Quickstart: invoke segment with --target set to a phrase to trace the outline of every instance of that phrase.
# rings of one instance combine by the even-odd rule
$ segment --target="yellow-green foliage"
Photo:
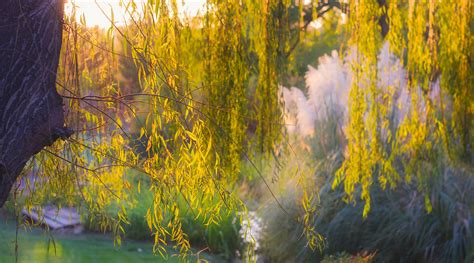
[[[288,9],[291,3],[289,0],[270,0],[268,1],[248,1],[247,4],[250,9],[251,28],[253,28],[250,34],[252,45],[258,57],[259,62],[258,67],[259,74],[257,92],[257,105],[256,109],[258,122],[257,131],[257,137],[258,146],[262,152],[269,153],[272,149],[272,145],[281,138],[281,119],[282,113],[279,106],[278,91],[278,84],[281,83],[281,77],[285,68],[284,63],[285,53],[288,49],[289,43],[290,26],[288,14]]]
[[[247,83],[250,71],[248,53],[249,45],[246,32],[248,28],[246,9],[241,6],[241,1],[208,1],[206,6],[207,12],[204,18],[205,23],[203,29],[205,42],[203,43],[204,55],[203,66],[205,73],[205,80],[203,85],[207,93],[207,99],[206,112],[209,117],[206,121],[208,126],[212,128],[212,137],[218,146],[215,152],[220,156],[215,156],[214,159],[221,158],[221,163],[227,172],[235,176],[238,172],[242,153],[244,149],[243,145],[246,132],[246,123],[249,117],[247,107]]]
[[[245,207],[234,192],[242,156],[255,143],[258,152],[269,153],[282,141],[282,114],[278,96],[278,84],[282,84],[286,69],[291,36],[294,29],[288,11],[293,1],[287,0],[254,1],[250,0],[208,0],[205,15],[188,20],[181,19],[178,0],[160,1],[152,0],[137,2],[125,1],[130,18],[124,26],[112,25],[108,30],[86,28],[83,22],[65,18],[63,49],[58,77],[58,90],[65,100],[67,125],[76,131],[71,138],[47,148],[35,157],[29,166],[39,179],[25,191],[27,208],[53,201],[59,205],[81,205],[104,229],[114,231],[118,245],[128,222],[126,204],[133,203],[127,169],[133,169],[149,178],[153,204],[147,211],[146,221],[155,239],[155,252],[165,253],[164,245],[171,242],[185,255],[191,246],[182,226],[182,207],[177,205],[177,200],[184,200],[197,219],[208,225],[217,224],[224,216],[222,211],[245,211]],[[361,199],[365,202],[364,217],[370,210],[370,187],[375,182],[393,187],[399,179],[393,160],[401,160],[407,180],[416,177],[422,191],[428,190],[424,170],[448,153],[453,163],[471,166],[473,156],[472,145],[473,85],[472,4],[470,0],[449,1],[423,0],[387,1],[387,6],[381,6],[377,0],[351,0],[349,14],[350,56],[356,58],[352,64],[353,80],[349,104],[349,123],[346,129],[348,144],[345,162],[335,177],[334,186],[343,183],[348,202],[356,201],[359,187]],[[377,84],[377,54],[383,41],[378,20],[384,14],[388,14],[389,32],[386,37],[392,49],[406,64],[412,101],[409,116],[395,131],[389,118],[395,86],[382,90]],[[315,210],[310,204],[318,197],[305,188],[302,202],[305,215],[302,220],[310,247],[317,247],[322,240],[310,223]],[[124,60],[129,61],[136,73],[136,81],[125,82],[119,63]],[[247,98],[251,75],[257,79],[255,95],[250,102]],[[256,138],[246,138],[250,121],[256,121]],[[440,77],[441,89],[436,99],[432,99],[432,85]],[[303,22],[303,1],[299,1],[298,32]],[[119,207],[118,213],[112,216],[104,211],[111,206]]]
[[[165,253],[164,245],[171,243],[185,256],[190,247],[189,238],[183,230],[182,215],[191,211],[196,219],[208,226],[216,224],[231,211],[245,211],[245,207],[233,192],[246,142],[254,142],[247,136],[247,125],[250,119],[257,119],[258,146],[262,151],[271,152],[281,133],[281,120],[277,84],[284,65],[282,58],[287,46],[289,1],[207,1],[205,14],[189,20],[180,17],[180,6],[178,0],[162,1],[124,1],[129,19],[125,25],[111,24],[109,29],[87,28],[82,18],[78,21],[73,20],[74,15],[65,18],[64,38],[60,68],[58,72],[58,89],[66,103],[67,126],[75,129],[75,134],[69,139],[49,147],[36,156],[31,166],[40,179],[34,192],[25,192],[27,208],[53,201],[58,205],[81,205],[81,209],[91,221],[97,222],[102,230],[113,230],[118,245],[128,223],[127,208],[136,201],[132,192],[144,186],[131,183],[126,173],[131,169],[148,177],[153,200],[144,219],[155,239],[155,252]],[[258,76],[257,101],[247,102],[248,81],[251,74]],[[178,198],[188,205],[186,212],[177,203]],[[119,208],[114,216],[107,212],[110,207]],[[122,68],[126,61],[128,68]]]
[[[353,0],[350,5],[350,42],[353,47],[352,56],[356,57],[352,70],[354,75],[350,98],[349,123],[346,129],[348,140],[347,157],[342,167],[337,174],[333,186],[343,183],[349,201],[355,201],[356,187],[361,186],[360,198],[365,202],[364,217],[370,211],[370,187],[377,179],[383,188],[388,182],[392,188],[400,178],[394,167],[394,160],[400,160],[403,167],[402,171],[407,182],[416,177],[420,190],[426,193],[426,210],[431,209],[427,179],[435,174],[436,164],[447,158],[454,164],[468,167],[472,165],[472,126],[474,81],[472,75],[472,65],[469,60],[473,53],[472,36],[472,3],[466,0],[448,2],[411,0],[407,1],[389,1],[383,6],[374,0]],[[405,61],[411,102],[409,106],[409,116],[394,130],[388,127],[394,127],[387,114],[392,106],[390,98],[393,94],[393,90],[383,91],[377,87],[377,59],[376,55],[381,43],[381,29],[378,23],[379,19],[383,14],[387,14],[389,30],[386,40],[390,42],[390,48]],[[434,83],[440,79],[440,91],[434,91]]]
[[[387,111],[382,108],[387,106],[380,103],[384,92],[377,86],[377,55],[381,41],[376,18],[381,14],[379,5],[377,1],[366,0],[368,1],[353,1],[350,6],[351,14],[350,20],[351,34],[350,43],[354,45],[351,55],[356,57],[355,62],[351,66],[354,74],[350,96],[349,107],[350,121],[347,128],[348,150],[348,156],[342,167],[337,173],[334,186],[344,180],[344,188],[348,196],[348,201],[352,202],[356,185],[360,183],[361,187],[361,199],[365,201],[364,214],[365,217],[370,209],[370,187],[373,182],[372,172],[385,164],[385,153],[381,140],[383,113]]]

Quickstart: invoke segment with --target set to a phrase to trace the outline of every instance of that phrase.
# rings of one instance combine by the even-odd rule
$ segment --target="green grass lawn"
[[[22,227],[19,231],[18,240],[18,262],[52,263],[83,262],[179,262],[178,258],[172,255],[178,253],[170,248],[168,248],[168,258],[164,259],[159,255],[153,255],[151,243],[128,241],[124,241],[120,247],[114,247],[113,239],[105,235],[95,234],[67,235],[53,235],[55,246],[54,246],[50,236],[46,231],[38,228],[30,229],[26,229]],[[0,220],[0,262],[4,263],[15,262],[15,224],[11,221]],[[210,256],[202,253],[199,257],[209,262],[222,262],[220,258]],[[188,261],[195,262],[199,261],[196,255],[188,259]]]

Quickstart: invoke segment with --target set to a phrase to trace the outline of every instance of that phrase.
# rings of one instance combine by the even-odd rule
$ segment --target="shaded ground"
[[[53,235],[54,241],[54,245],[51,237],[44,230],[36,228],[32,229],[28,229],[20,228],[18,236],[18,262],[38,263],[88,262],[179,262],[176,256],[172,255],[178,252],[168,249],[169,258],[165,259],[158,255],[154,256],[152,252],[152,244],[142,242],[124,241],[121,247],[117,248],[113,246],[113,240],[109,237],[98,234],[82,234],[77,236],[69,235]],[[11,221],[0,220],[0,262],[15,262],[15,224]],[[212,262],[222,262],[221,259],[202,253],[200,258]],[[198,262],[198,257],[190,258],[191,262]]]

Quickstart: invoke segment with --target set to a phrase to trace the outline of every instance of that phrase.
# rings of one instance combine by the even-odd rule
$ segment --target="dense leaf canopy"
[[[114,232],[119,245],[128,219],[127,208],[138,204],[131,191],[151,191],[154,204],[147,208],[146,221],[154,237],[156,252],[165,253],[164,245],[171,242],[185,255],[190,247],[188,236],[183,229],[180,214],[190,213],[207,225],[217,224],[223,216],[234,211],[246,211],[246,206],[238,196],[236,183],[242,179],[241,162],[246,159],[259,174],[261,167],[256,156],[277,158],[288,146],[279,85],[288,85],[295,46],[302,43],[310,22],[331,10],[347,13],[348,23],[343,26],[348,39],[341,49],[351,61],[352,82],[349,100],[348,123],[344,131],[348,142],[343,165],[335,175],[333,187],[343,184],[346,202],[364,202],[363,216],[370,216],[372,184],[394,188],[402,181],[415,181],[425,196],[426,209],[430,210],[430,182],[442,172],[441,165],[449,165],[472,171],[474,154],[472,146],[473,94],[474,89],[472,4],[470,0],[448,1],[399,1],[353,0],[347,4],[336,1],[301,1],[279,0],[258,1],[248,0],[208,0],[202,13],[194,17],[181,16],[179,0],[161,1],[124,1],[128,19],[125,25],[112,24],[108,30],[86,27],[84,19],[76,21],[74,13],[65,18],[63,39],[57,89],[66,102],[66,125],[76,131],[70,138],[56,143],[35,156],[24,175],[33,173],[38,178],[22,191],[28,209],[52,199],[58,206],[79,205],[91,215],[89,219]],[[394,117],[400,106],[396,104],[399,87],[380,85],[378,54],[386,41],[406,71],[410,100],[407,118],[400,120]],[[309,224],[316,208],[312,206],[315,195],[311,188],[302,185],[305,191],[302,202],[306,215],[301,220],[310,246],[317,247],[322,239]],[[106,213],[112,207],[117,208],[115,214]]]

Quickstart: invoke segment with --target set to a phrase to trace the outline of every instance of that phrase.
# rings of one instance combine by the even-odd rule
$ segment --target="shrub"
[[[474,222],[472,215],[474,200],[474,179],[466,172],[447,168],[443,177],[433,183],[435,187],[430,197],[433,207],[429,214],[426,210],[424,196],[416,187],[416,183],[404,184],[394,190],[383,190],[376,186],[372,188],[373,202],[371,211],[366,219],[362,218],[363,203],[349,204],[343,201],[344,193],[340,187],[334,190],[331,189],[331,182],[329,178],[319,191],[320,201],[316,204],[318,208],[313,225],[317,231],[325,237],[325,249],[320,253],[307,248],[302,226],[293,222],[294,218],[301,217],[302,211],[298,207],[298,196],[294,193],[288,193],[284,205],[288,214],[275,206],[268,208],[264,214],[267,226],[264,254],[272,262],[284,262],[288,261],[305,262],[321,261],[324,256],[348,253],[355,255],[362,253],[373,253],[373,261],[378,262],[470,262],[474,259],[474,250],[472,234],[474,230]]]
[[[431,213],[426,212],[425,198],[413,184],[406,184],[395,190],[383,190],[376,186],[371,193],[374,197],[371,211],[367,218],[362,218],[363,203],[359,203],[354,206],[337,200],[342,193],[341,188],[334,191],[327,189],[321,192],[322,203],[314,224],[327,238],[327,244],[326,253],[332,254],[341,251],[352,253],[367,251],[375,253],[374,260],[388,262],[400,261],[409,262],[461,262],[465,260],[472,260],[474,251],[472,245],[472,234],[474,222],[472,218],[472,204],[474,200],[474,179],[461,171],[454,171],[447,169],[445,176],[435,183],[439,188],[431,193],[431,200],[433,207]]]
[[[320,262],[323,256],[317,251],[312,251],[307,245],[307,240],[303,233],[303,224],[294,222],[303,212],[294,193],[289,193],[281,198],[282,207],[286,208],[284,212],[277,204],[273,203],[264,209],[262,214],[265,225],[265,230],[263,237],[262,248],[261,252],[268,262]]]
[[[364,255],[356,255],[356,256],[345,253],[339,253],[335,255],[331,255],[324,257],[324,259],[320,262],[325,263],[363,263],[370,262],[374,259],[372,254]]]
[[[301,223],[295,223],[295,219],[303,218],[304,210],[300,208],[301,192],[289,190],[279,196],[284,209],[275,204],[268,207],[263,215],[267,226],[264,254],[269,259],[276,262],[295,261],[320,261],[326,256],[348,253],[354,255],[368,253],[373,255],[373,261],[394,262],[471,262],[474,257],[473,233],[474,227],[472,216],[474,209],[474,179],[471,166],[463,167],[450,161],[442,147],[432,147],[431,151],[418,154],[419,171],[425,174],[414,173],[410,160],[414,156],[401,151],[391,162],[398,177],[394,179],[393,189],[382,189],[375,178],[382,178],[373,174],[374,183],[370,182],[371,208],[367,218],[363,217],[364,202],[357,199],[360,194],[360,185],[355,185],[355,203],[347,203],[347,197],[342,186],[332,189],[335,174],[344,159],[346,141],[342,126],[347,122],[345,96],[349,90],[349,76],[344,73],[348,69],[339,60],[336,53],[321,60],[318,69],[310,69],[306,76],[306,85],[309,89],[307,102],[301,91],[283,88],[283,98],[286,104],[285,117],[297,125],[288,132],[311,148],[313,163],[316,171],[312,179],[316,182],[310,192],[319,196],[313,200],[312,207],[318,208],[312,215],[312,228],[325,237],[325,247],[321,252],[309,250],[304,235],[304,229]],[[405,72],[390,52],[386,44],[380,54],[381,58],[380,64],[392,70],[380,72],[381,88],[394,81],[399,81],[399,89],[393,99],[398,104],[410,105],[407,100]],[[399,122],[407,117],[407,112],[393,106],[390,123],[394,126],[387,129],[395,129]],[[394,138],[384,146],[390,152],[406,142]],[[308,115],[314,120],[314,125],[308,125]],[[311,133],[309,128],[314,128],[314,136],[305,136]],[[423,141],[427,144],[437,144],[432,141]],[[377,166],[374,173],[381,173]],[[432,83],[436,88],[438,83]]]
[[[189,209],[185,201],[180,199],[176,201],[180,209],[180,213],[183,230],[188,236],[192,246],[203,248],[207,248],[211,253],[218,254],[228,259],[232,258],[241,247],[241,242],[239,234],[240,225],[235,213],[227,211],[224,208],[219,216],[220,221],[212,223],[208,225],[205,219]],[[150,183],[146,177],[134,172],[130,172],[127,176],[132,177],[132,184],[130,194],[136,202],[125,204],[128,224],[124,224],[124,237],[135,240],[153,240],[153,236],[146,221],[146,216],[148,208],[153,207],[153,194],[148,190]],[[102,222],[104,218],[97,219],[100,215],[89,215],[86,225],[89,231],[104,231],[97,222]],[[109,210],[103,212],[112,219],[120,209],[118,204],[113,206],[109,206]],[[211,206],[215,204],[212,201],[202,204],[205,206]],[[140,192],[136,189],[140,180]],[[164,222],[167,222],[166,217]]]
[[[218,254],[226,259],[231,259],[236,256],[236,252],[241,250],[241,239],[239,234],[240,226],[239,221],[236,214],[232,212],[232,213],[223,211],[221,215],[221,219],[219,222],[206,225],[206,222],[200,217],[196,219],[194,214],[189,211],[184,214],[182,219],[183,225],[183,230],[188,234],[191,244],[197,245],[204,248],[208,248],[210,253]]]

